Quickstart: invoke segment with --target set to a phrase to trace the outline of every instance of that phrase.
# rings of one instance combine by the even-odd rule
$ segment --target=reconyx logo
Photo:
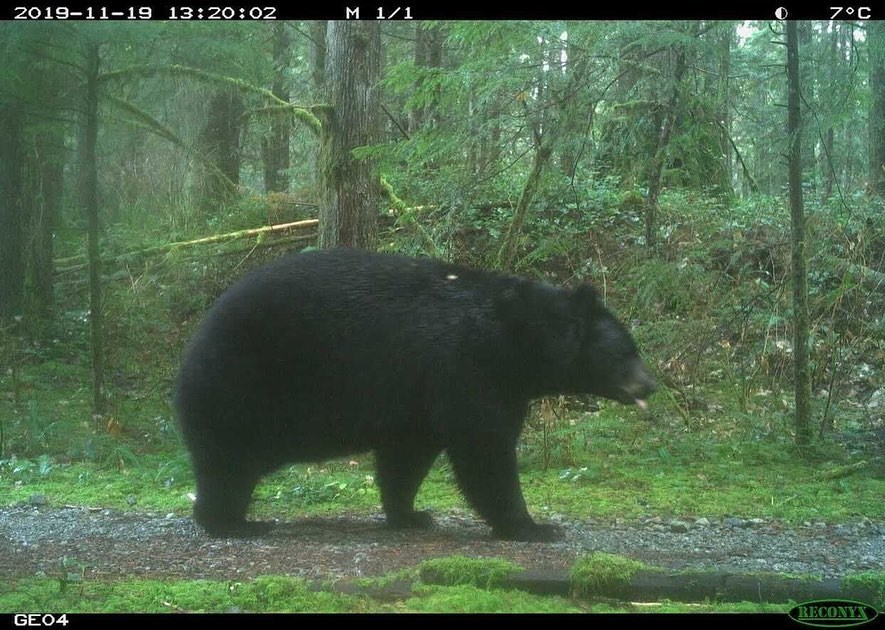
[[[864,603],[850,600],[817,600],[800,604],[791,609],[788,614],[793,620],[806,625],[821,627],[843,627],[861,625],[871,621],[878,616],[877,610],[873,607]]]

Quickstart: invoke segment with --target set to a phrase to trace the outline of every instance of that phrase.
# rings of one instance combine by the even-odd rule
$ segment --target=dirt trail
[[[700,519],[692,523],[648,518],[633,522],[602,522],[591,520],[558,520],[567,532],[566,540],[556,543],[522,543],[492,540],[488,529],[468,513],[454,511],[436,515],[436,528],[426,531],[388,531],[381,515],[299,519],[281,524],[264,538],[219,540],[207,537],[189,518],[102,509],[16,506],[0,508],[0,580],[38,575],[59,576],[64,557],[91,579],[113,579],[123,577],[242,579],[269,573],[314,578],[333,578],[380,575],[391,570],[413,566],[426,559],[440,556],[505,557],[531,569],[566,569],[578,556],[594,551],[623,554],[657,566],[677,569],[694,568],[740,573],[763,571],[837,577],[860,571],[885,569],[885,524],[871,521],[834,525],[815,522],[796,528],[760,519]]]

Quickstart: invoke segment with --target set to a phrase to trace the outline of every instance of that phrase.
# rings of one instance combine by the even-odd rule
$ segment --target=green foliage
[[[364,598],[327,592],[316,589],[302,579],[278,576],[268,576],[245,582],[225,582],[201,580],[177,582],[150,580],[108,583],[80,579],[63,581],[39,580],[24,580],[0,590],[0,609],[24,612],[44,612],[48,610],[62,610],[70,612],[361,612],[367,609],[382,609],[377,605],[369,605]],[[78,582],[78,589],[70,589],[70,581]]]
[[[677,262],[669,262],[657,260],[637,261],[625,276],[627,283],[634,284],[637,288],[632,306],[634,312],[640,312],[648,316],[659,316],[664,315],[676,319],[681,319],[698,311],[704,311],[711,294],[709,288],[715,284],[711,274],[707,273],[701,265],[685,260]]]
[[[304,472],[294,472],[294,483],[286,495],[278,495],[274,498],[282,498],[296,506],[305,507],[329,503],[348,503],[355,498],[366,497],[373,500],[378,500],[378,493],[372,475],[363,473],[337,473],[331,481],[327,475],[315,474],[314,469],[309,468]],[[293,481],[290,476],[289,483]]]
[[[34,460],[20,460],[14,457],[7,460],[0,460],[0,478],[6,478],[14,483],[21,484],[30,483],[37,480],[41,477],[48,475],[52,471],[53,465],[52,459],[45,454],[38,457]]]
[[[9,490],[4,496],[4,502],[27,503],[33,495],[45,495],[47,505],[99,505],[121,510],[129,510],[135,505],[139,509],[188,514],[192,504],[185,494],[193,489],[193,478],[188,460],[183,452],[173,456],[139,455],[120,453],[86,463],[73,464],[50,459],[44,456],[34,460],[11,459],[0,461],[0,480]]]
[[[851,22],[812,25],[804,59],[815,59],[807,84],[809,139],[816,151],[805,167],[814,404],[820,445],[800,453],[792,444],[792,336],[787,215],[781,195],[784,178],[783,88],[781,47],[772,46],[771,25],[691,24],[637,22],[441,22],[445,51],[440,67],[415,64],[413,24],[391,24],[382,87],[390,114],[382,142],[354,153],[373,161],[398,199],[382,242],[385,249],[492,266],[526,181],[538,139],[570,111],[521,232],[515,271],[563,285],[592,280],[631,330],[663,384],[648,413],[585,397],[563,397],[537,402],[518,446],[527,503],[542,519],[547,513],[614,518],[742,514],[795,521],[882,518],[882,374],[885,300],[877,274],[883,273],[885,218],[881,199],[864,195],[869,90],[866,43]],[[69,503],[128,509],[131,495],[141,508],[189,515],[193,478],[168,402],[183,345],[212,301],[239,275],[281,252],[255,241],[187,247],[159,255],[120,256],[173,241],[314,215],[313,162],[318,140],[298,122],[291,134],[290,194],[263,195],[261,153],[271,120],[257,91],[275,77],[265,24],[154,24],[148,31],[121,23],[89,34],[103,38],[104,93],[133,107],[102,106],[100,169],[109,413],[91,418],[86,276],[73,257],[86,251],[74,177],[67,177],[54,232],[56,314],[49,323],[28,315],[15,325],[0,325],[0,484],[9,503],[44,494],[50,505]],[[80,90],[76,64],[81,30],[47,22],[2,29],[0,44],[8,60],[0,77],[0,91],[29,106],[26,150],[36,156],[35,136],[51,127],[69,157],[78,137],[69,102]],[[263,479],[251,508],[258,517],[296,518],[308,514],[379,512],[370,461],[289,467]],[[239,196],[226,206],[197,211],[194,145],[206,124],[207,77],[221,74],[248,95]],[[114,591],[111,606],[135,609],[276,609],[284,603],[360,611],[361,600],[314,600],[295,583],[270,581],[253,589],[190,585],[193,596],[158,587],[150,602]],[[674,89],[679,91],[657,219],[658,252],[644,251],[648,178],[664,111]],[[519,609],[519,596],[464,587],[432,587],[408,605],[417,610]],[[440,510],[466,507],[445,461],[439,462],[420,491],[419,505]],[[310,106],[308,41],[287,25],[294,38],[285,74],[293,103]],[[102,606],[98,586],[82,583],[34,608],[75,610],[68,598],[80,594],[93,606]],[[168,67],[174,63],[196,68],[189,74],[130,72],[132,66]],[[674,58],[681,48],[692,62],[681,85],[674,83]],[[588,64],[586,82],[565,90],[579,56]],[[75,563],[50,586],[74,585]],[[830,128],[836,135],[832,151],[820,152]],[[828,173],[839,174],[824,200]],[[180,142],[157,133],[165,125]],[[68,156],[64,172],[77,172]],[[825,471],[851,471],[828,479]]]
[[[614,406],[597,415],[581,418],[574,465],[540,471],[536,452],[524,445],[520,448],[521,478],[527,504],[539,520],[556,513],[574,518],[632,519],[644,516],[722,518],[729,515],[782,519],[793,525],[807,520],[837,522],[885,518],[881,500],[882,482],[869,467],[842,479],[814,480],[814,472],[840,455],[835,449],[822,464],[804,463],[786,441],[737,433],[728,438],[715,438],[707,431],[687,432],[678,424],[670,425],[663,413],[656,425],[648,425],[637,417],[622,417]],[[138,467],[47,461],[41,474],[38,461],[7,460],[0,464],[0,477],[6,503],[26,502],[35,494],[44,495],[49,506],[69,504],[163,512],[189,516],[193,506],[187,494],[194,491],[193,477],[185,452],[179,448],[173,455],[139,455]],[[328,464],[320,468],[305,465],[286,468],[264,478],[256,490],[251,510],[253,518],[291,520],[310,515],[381,513],[380,499],[374,486],[364,487],[365,477],[373,474],[370,460],[354,468],[346,462]],[[416,508],[441,511],[470,509],[460,496],[448,466],[442,462],[433,468],[420,489]],[[292,489],[306,481],[320,493],[327,484],[346,490],[328,490],[322,500],[309,501],[292,495]],[[725,430],[712,422],[704,426]],[[130,505],[129,498],[136,497],[136,507]]]
[[[58,579],[59,593],[64,595],[70,586],[75,584],[79,584],[82,592],[86,567],[74,558],[64,556],[60,562]]]
[[[516,591],[489,590],[467,585],[449,587],[417,585],[412,596],[403,602],[381,602],[366,597],[331,592],[303,579],[279,576],[264,576],[248,581],[179,581],[136,580],[110,583],[87,580],[79,581],[77,588],[61,587],[59,580],[31,579],[0,584],[0,609],[25,613],[53,611],[80,612],[140,612],[283,613],[306,612],[328,613],[401,612],[580,612],[581,608],[563,598],[538,596]]]
[[[50,611],[115,613],[150,612],[262,613],[279,612],[429,612],[460,613],[543,612],[556,613],[593,611],[599,613],[626,612],[786,612],[790,606],[746,602],[735,604],[688,604],[664,601],[641,606],[611,603],[583,603],[559,597],[540,596],[513,590],[485,589],[470,585],[447,586],[415,584],[410,598],[399,602],[377,601],[368,597],[336,593],[298,578],[278,576],[265,576],[254,580],[232,581],[181,581],[135,580],[104,582],[85,579],[62,586],[59,579],[41,578],[0,582],[0,610],[28,613],[43,613]]]
[[[469,585],[479,588],[487,589],[501,586],[508,577],[523,570],[520,566],[508,560],[500,558],[470,558],[462,556],[452,556],[427,560],[419,564],[419,575],[425,583],[439,584],[449,586]]]

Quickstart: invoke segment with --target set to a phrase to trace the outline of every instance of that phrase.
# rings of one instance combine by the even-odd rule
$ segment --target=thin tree
[[[0,320],[7,319],[21,314],[25,271],[22,245],[25,241],[21,199],[22,176],[21,161],[21,112],[16,104],[0,101],[0,173],[0,270]]]
[[[657,140],[648,180],[648,195],[645,214],[645,229],[646,247],[649,253],[653,253],[657,247],[658,199],[663,186],[663,171],[668,157],[670,140],[676,122],[681,99],[682,83],[686,68],[686,47],[684,43],[677,43],[673,52],[674,58],[674,68],[669,96],[664,107],[663,118],[657,133]]]
[[[790,144],[788,174],[791,217],[792,274],[794,322],[794,345],[795,415],[794,421],[797,445],[804,446],[810,441],[811,390],[810,381],[811,375],[808,358],[809,322],[807,296],[805,224],[802,188],[801,134],[802,124],[800,105],[800,76],[797,21],[790,20],[786,25],[788,103],[788,136]]]
[[[716,82],[716,104],[719,132],[719,149],[723,159],[723,169],[722,184],[724,189],[729,195],[733,194],[732,184],[733,174],[733,151],[730,143],[732,118],[730,104],[732,98],[730,80],[731,48],[735,35],[735,25],[727,24],[716,35],[717,56],[716,60],[718,75]]]
[[[823,173],[824,185],[822,201],[826,202],[832,195],[835,181],[835,172],[832,164],[834,155],[835,133],[831,114],[824,138],[822,155],[820,161]],[[839,40],[842,30],[839,23],[834,21],[831,25],[831,31],[829,35],[828,60],[827,74],[830,85],[836,84],[836,70],[839,66]]]
[[[271,119],[269,136],[262,138],[262,151],[264,162],[265,192],[285,192],[290,185],[285,172],[290,166],[289,148],[291,116],[278,116]],[[270,25],[272,32],[272,53],[273,73],[272,94],[283,101],[289,101],[289,91],[286,78],[286,73],[289,67],[290,46],[291,40],[285,22],[275,22]]]
[[[870,86],[872,103],[870,109],[870,161],[869,166],[870,188],[873,193],[885,197],[885,21],[869,21],[868,26],[868,42],[870,58]]]
[[[528,215],[528,211],[541,184],[543,174],[554,151],[567,128],[576,108],[581,106],[576,97],[589,69],[586,55],[579,54],[569,61],[571,66],[565,79],[565,83],[558,96],[559,105],[547,115],[542,127],[541,114],[530,111],[527,104],[528,94],[521,94],[519,98],[525,112],[531,134],[534,151],[531,166],[516,205],[512,219],[503,238],[498,254],[498,266],[504,270],[512,270],[518,251],[521,232]]]
[[[86,80],[86,89],[82,119],[83,128],[81,137],[83,144],[80,151],[81,185],[81,198],[88,223],[88,254],[90,297],[90,323],[92,354],[93,415],[102,416],[105,407],[103,382],[104,364],[104,347],[101,281],[101,262],[99,248],[99,210],[98,203],[96,149],[98,126],[98,87],[100,62],[99,43],[87,41],[84,45]]]

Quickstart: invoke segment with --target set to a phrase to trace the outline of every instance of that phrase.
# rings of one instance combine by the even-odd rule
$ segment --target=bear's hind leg
[[[376,450],[376,469],[377,481],[381,494],[382,502],[389,526],[397,529],[420,528],[430,528],[433,523],[431,515],[426,511],[414,511],[414,501],[421,483],[440,452],[439,448],[414,445],[410,447],[389,447]]]

